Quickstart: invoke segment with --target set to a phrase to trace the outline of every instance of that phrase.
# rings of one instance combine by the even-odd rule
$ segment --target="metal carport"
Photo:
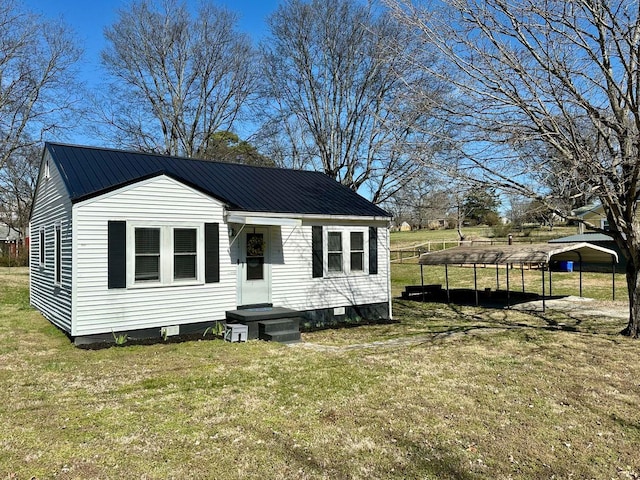
[[[421,281],[424,288],[424,280],[423,269],[424,265],[444,265],[445,269],[447,300],[450,301],[448,270],[448,265],[472,264],[474,269],[474,286],[476,305],[478,304],[478,296],[476,266],[480,264],[496,264],[496,279],[498,283],[498,265],[506,265],[507,304],[509,305],[509,266],[515,264],[536,264],[541,266],[543,311],[545,310],[545,270],[549,270],[550,296],[552,287],[550,264],[552,260],[559,261],[573,261],[577,259],[580,266],[580,296],[582,296],[582,262],[603,263],[611,263],[613,267],[612,284],[613,299],[615,299],[615,265],[618,261],[617,252],[600,246],[587,243],[581,242],[564,244],[540,244],[473,246],[461,246],[439,251],[431,252],[422,255],[419,260],[421,268]]]

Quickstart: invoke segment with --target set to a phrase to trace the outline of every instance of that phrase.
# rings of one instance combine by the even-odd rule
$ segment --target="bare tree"
[[[622,0],[510,0],[449,0],[422,6],[404,0],[387,0],[397,17],[418,34],[428,48],[437,48],[450,63],[436,72],[426,64],[425,70],[450,82],[459,93],[460,107],[453,118],[466,141],[458,146],[467,166],[466,176],[544,202],[564,218],[571,218],[568,211],[559,211],[563,203],[554,201],[557,194],[543,183],[530,181],[541,176],[560,178],[572,176],[580,180],[571,186],[582,189],[577,195],[596,195],[604,207],[612,234],[628,261],[627,275],[630,309],[629,323],[623,334],[640,337],[640,229],[638,210],[640,171],[640,74],[640,4]],[[530,155],[536,146],[554,154],[550,155]]]
[[[422,51],[415,49],[412,37],[392,18],[384,12],[376,11],[372,3],[365,4],[350,0],[286,0],[268,20],[271,37],[263,44],[264,96],[268,100],[263,113],[268,119],[262,130],[262,138],[268,139],[269,153],[278,163],[297,168],[311,168],[322,171],[353,189],[365,193],[376,203],[382,202],[408,182],[416,171],[417,152],[411,145],[428,143],[434,148],[435,129],[428,136],[424,127],[432,118],[429,112],[436,104],[415,106],[416,102],[406,97],[412,90],[407,85],[419,85],[433,87],[433,98],[442,93],[443,87],[397,52],[400,47],[408,56],[419,55],[423,63],[429,61]],[[432,154],[423,149],[420,154]]]
[[[161,6],[145,0],[132,2],[126,9],[120,10],[117,22],[104,31],[109,46],[102,53],[103,64],[113,77],[108,96],[103,105],[103,119],[115,134],[116,143],[134,149],[199,157],[208,150],[212,134],[219,130],[230,131],[240,115],[250,96],[255,91],[254,54],[249,38],[235,30],[237,20],[235,14],[206,2],[202,3],[196,15],[192,17],[186,5],[174,0],[163,0]]]
[[[75,66],[80,57],[81,53],[68,29],[62,21],[49,22],[23,9],[14,0],[7,0],[0,3],[0,222],[18,231],[24,239],[26,234],[43,138],[48,135],[60,134],[71,127],[71,119],[77,121],[79,109],[79,87],[76,81]]]
[[[41,146],[25,141],[27,145],[15,150],[7,159],[3,169],[0,169],[0,222],[17,231],[22,239],[26,237],[33,198],[40,164],[41,154]]]

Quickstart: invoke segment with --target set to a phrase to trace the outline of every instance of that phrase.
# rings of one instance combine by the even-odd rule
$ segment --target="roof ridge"
[[[60,171],[72,202],[84,200],[118,187],[163,173],[235,208],[250,211],[288,212],[309,214],[371,216],[389,218],[388,213],[351,189],[322,172],[257,166],[173,156],[100,147],[47,142],[45,148]]]
[[[127,149],[74,144],[68,143],[46,141],[45,148],[49,145],[80,149],[94,150],[110,152],[116,152],[135,155],[144,155],[161,158],[168,159],[191,161],[202,163],[215,163],[242,167],[247,168],[261,169],[278,170],[302,172],[313,174],[320,174],[324,175],[324,173],[313,170],[305,170],[286,167],[258,165],[251,165],[233,162],[182,156],[151,152]]]

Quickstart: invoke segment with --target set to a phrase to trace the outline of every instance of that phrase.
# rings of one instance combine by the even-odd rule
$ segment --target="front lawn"
[[[80,350],[28,305],[28,277],[25,269],[0,269],[0,479],[89,478],[454,478],[458,479],[533,478],[638,478],[640,434],[640,343],[617,335],[625,322],[605,317],[548,312],[544,314],[397,300],[393,305],[398,323],[304,333],[304,343],[293,347],[258,341],[234,345],[217,340]],[[394,278],[404,274],[393,266]]]

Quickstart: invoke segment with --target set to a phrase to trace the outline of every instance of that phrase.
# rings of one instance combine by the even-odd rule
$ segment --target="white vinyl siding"
[[[30,226],[30,232],[41,232],[33,239],[39,244],[30,248],[30,302],[36,308],[51,322],[67,332],[71,332],[72,300],[72,208],[65,186],[54,163],[48,158],[49,154],[45,152],[41,174],[39,177],[34,200]],[[56,248],[56,228],[59,228],[59,248]]]
[[[74,212],[77,248],[75,254],[77,287],[75,291],[74,326],[73,335],[88,335],[123,330],[128,330],[220,320],[225,319],[225,311],[236,308],[236,265],[231,262],[229,255],[229,239],[223,216],[223,206],[217,201],[171,178],[159,176],[75,205]],[[199,249],[205,223],[219,223],[220,263],[220,282],[204,284],[203,254],[197,255],[199,281],[182,280],[147,288],[126,288],[108,289],[107,238],[108,221],[127,221],[127,257],[133,259],[132,228],[139,227],[166,229],[165,236],[173,244],[173,229],[197,229]],[[162,262],[170,266],[166,274],[174,276],[173,246],[164,252],[170,256]],[[133,272],[134,265],[127,261],[127,275]]]
[[[340,272],[321,278],[312,278],[312,226],[304,224],[300,227],[272,227],[271,232],[272,257],[276,260],[272,262],[272,304],[299,310],[327,308],[388,302],[390,298],[389,276],[389,258],[387,241],[388,231],[384,223],[378,225],[378,275],[368,275],[361,272]],[[342,225],[325,225],[325,231],[341,231],[343,239],[343,252],[350,252],[345,240],[350,238],[350,232],[362,232],[365,244],[364,261],[366,266],[368,259],[368,226],[346,222]],[[324,255],[326,260],[327,253],[325,241]]]

